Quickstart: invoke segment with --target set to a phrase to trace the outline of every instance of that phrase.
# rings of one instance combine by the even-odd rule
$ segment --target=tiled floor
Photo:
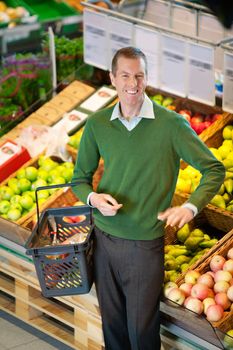
[[[10,315],[0,310],[0,350],[7,350],[11,349],[18,350],[73,350],[73,349],[34,328]]]

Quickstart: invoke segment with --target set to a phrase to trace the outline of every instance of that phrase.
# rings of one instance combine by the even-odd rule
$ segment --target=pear
[[[211,147],[209,149],[216,158],[220,161],[222,161],[222,157],[218,149]]]
[[[184,226],[177,231],[177,238],[180,242],[184,243],[185,241],[188,237],[190,233],[189,225],[187,224],[184,225]]]
[[[229,158],[225,158],[222,163],[223,163],[224,167],[228,170],[228,169],[233,167],[233,159]]]
[[[175,259],[169,259],[171,260],[166,260],[164,264],[164,267],[166,271],[172,270],[176,270],[178,266],[177,261],[176,263]]]
[[[213,238],[213,239],[206,241],[200,242],[200,247],[205,248],[212,248],[218,241],[217,239]]]
[[[226,204],[223,197],[222,196],[217,194],[217,195],[214,196],[210,202],[211,204],[223,209],[227,208],[226,207]]]
[[[200,241],[201,243],[204,239],[203,237],[199,237],[191,236],[189,237],[188,237],[184,244],[185,244],[185,245],[189,250],[194,251],[198,248]]]
[[[223,145],[219,147],[218,150],[219,153],[223,161],[226,157],[227,159],[228,154],[231,152],[232,148],[226,145]]]
[[[185,263],[188,263],[190,261],[190,257],[189,257],[185,255],[181,255],[177,257],[175,258],[177,259],[175,259],[178,264],[181,265]]]
[[[175,271],[177,272],[173,272],[170,276],[170,281],[174,282],[178,279],[179,275],[179,272]]]
[[[224,181],[224,185],[228,194],[232,194],[233,188],[233,179],[231,178],[228,179]]]
[[[227,206],[226,209],[228,211],[233,213],[233,204],[231,204]]]
[[[227,139],[232,140],[232,135],[233,125],[228,125],[224,127],[222,134],[223,138],[229,140]]]
[[[225,188],[224,184],[222,184],[218,192],[218,194],[223,195],[225,191]]]
[[[206,241],[211,239],[209,235],[208,234],[204,234],[203,239],[204,237],[205,242]]]
[[[192,231],[191,232],[190,236],[199,237],[204,237],[204,232],[200,229],[197,228]]]
[[[180,268],[181,268],[181,271],[182,273],[188,269],[189,265],[188,263],[183,263]]]
[[[233,178],[233,170],[230,169],[233,169],[233,168],[229,168],[228,171],[225,172],[225,179],[232,178]]]
[[[231,198],[231,197],[227,192],[222,195],[224,196],[222,196],[226,204],[228,204]]]

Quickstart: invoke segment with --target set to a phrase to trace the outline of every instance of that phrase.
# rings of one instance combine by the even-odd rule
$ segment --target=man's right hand
[[[92,193],[89,199],[90,204],[94,207],[98,209],[104,216],[114,216],[116,215],[118,211],[123,205],[118,203],[111,195],[102,193],[94,193],[96,192]]]

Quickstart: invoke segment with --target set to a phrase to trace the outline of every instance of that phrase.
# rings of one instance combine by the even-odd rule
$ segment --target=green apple
[[[20,204],[22,207],[23,208],[27,210],[32,208],[30,207],[32,207],[34,202],[33,201],[32,197],[31,196],[27,194],[23,194],[20,201]]]
[[[39,179],[32,183],[31,189],[34,190],[35,190],[39,187],[47,186],[47,182],[44,180],[40,178]]]
[[[7,218],[12,221],[17,221],[21,216],[21,212],[20,210],[16,208],[13,208],[9,210],[7,214]]]
[[[7,184],[8,184],[9,187],[11,187],[11,185],[16,184],[18,183],[18,179],[14,177],[9,179]]]
[[[25,178],[25,170],[26,169],[22,168],[18,170],[16,174],[16,176],[18,179]]]
[[[27,191],[31,189],[31,182],[26,178],[20,178],[18,184],[19,189],[20,187],[21,192],[23,192]]]
[[[5,214],[9,211],[10,207],[10,202],[7,200],[2,200],[0,203],[0,212],[1,214]]]
[[[5,200],[10,200],[13,195],[14,195],[14,191],[9,187],[5,185],[3,186],[1,186],[0,191],[0,199]]]
[[[62,165],[58,165],[56,168],[56,169],[59,173],[60,174],[62,175],[63,171],[67,168],[66,167]]]
[[[49,183],[53,182],[54,179],[60,176],[62,176],[57,168],[55,168],[49,171],[48,181]]]
[[[65,177],[59,176],[57,178],[56,176],[53,180],[53,184],[59,185],[60,184],[65,184],[66,182],[64,178]]]
[[[37,179],[38,173],[38,169],[33,166],[28,166],[30,167],[26,167],[25,170],[25,175],[26,179],[31,180],[29,181],[33,182]]]
[[[64,167],[74,169],[74,164],[71,162],[64,162],[63,165]]]
[[[25,191],[24,194],[27,194],[31,196],[34,202],[36,201],[35,191],[33,190],[31,191]]]
[[[62,175],[62,176],[65,180],[66,182],[70,182],[72,178],[73,174],[73,169],[69,168],[66,168],[61,175]]]
[[[10,209],[10,210],[13,209],[18,209],[21,213],[23,210],[23,209],[21,205],[19,204],[21,203],[14,203],[16,204],[11,204]]]
[[[50,194],[49,195],[49,190],[45,190],[47,189],[43,190],[42,190],[38,192],[38,199],[43,199],[41,198],[47,199],[48,198]]]
[[[37,176],[38,174],[38,179],[42,179],[46,181],[47,181],[48,177],[49,177],[49,173],[45,170],[43,168],[39,168],[38,171]]]
[[[41,155],[40,157],[39,155],[38,163],[39,167],[41,167],[44,161],[45,160],[48,158],[43,155]]]
[[[17,204],[20,203],[21,197],[20,195],[16,194],[12,196],[10,200],[10,202],[13,206],[13,204]]]
[[[41,168],[48,172],[55,168],[56,166],[57,168],[58,163],[49,158],[48,158],[44,160],[41,166]]]

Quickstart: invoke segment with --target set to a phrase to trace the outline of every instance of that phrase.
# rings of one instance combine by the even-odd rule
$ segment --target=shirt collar
[[[137,116],[138,118],[155,119],[154,111],[152,102],[146,94],[144,94],[144,100],[140,111],[138,115]],[[117,102],[117,103],[114,108],[110,119],[111,121],[117,119],[122,118],[122,115],[120,111],[120,102]]]

